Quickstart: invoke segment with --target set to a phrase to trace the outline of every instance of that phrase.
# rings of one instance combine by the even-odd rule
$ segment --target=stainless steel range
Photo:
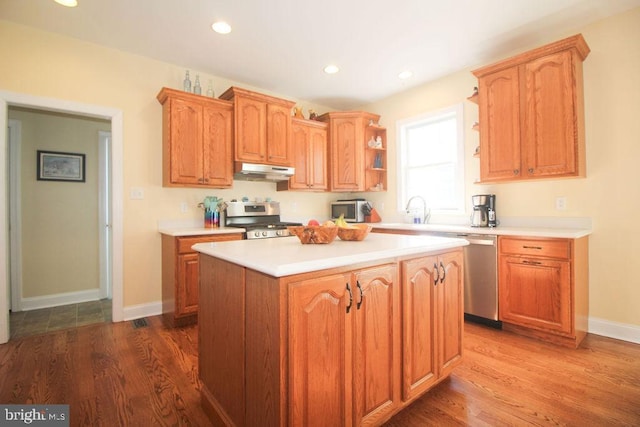
[[[291,236],[286,226],[294,226],[301,225],[301,223],[287,222],[280,221],[280,206],[279,202],[270,201],[272,202],[227,202],[225,221],[225,226],[230,227],[246,228],[245,239],[259,239]]]

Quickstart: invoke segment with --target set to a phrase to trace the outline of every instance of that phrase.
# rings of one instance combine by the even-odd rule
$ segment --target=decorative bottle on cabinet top
[[[183,82],[183,90],[186,92],[191,92],[191,82],[189,74],[189,70],[186,70],[185,77],[185,78]]]
[[[199,77],[199,75],[196,75],[194,89],[194,94],[200,95],[201,93],[201,87]]]

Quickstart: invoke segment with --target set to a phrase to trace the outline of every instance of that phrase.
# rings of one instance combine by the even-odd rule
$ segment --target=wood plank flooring
[[[640,426],[640,346],[589,334],[578,350],[563,348],[467,322],[465,326],[465,351],[463,364],[455,369],[453,375],[389,421],[385,426],[516,426],[539,425],[597,426]],[[130,322],[93,325],[17,339],[0,346],[0,403],[70,403],[71,426],[209,426],[209,421],[201,408],[197,378],[197,326],[166,330],[159,317],[150,317],[147,326],[135,329]]]

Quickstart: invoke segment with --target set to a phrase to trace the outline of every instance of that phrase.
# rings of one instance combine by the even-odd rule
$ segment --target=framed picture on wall
[[[58,152],[37,150],[37,180],[54,181],[81,182],[85,182],[85,154]]]

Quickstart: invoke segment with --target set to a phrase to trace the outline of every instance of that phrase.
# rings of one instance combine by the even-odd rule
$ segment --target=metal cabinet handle
[[[437,286],[439,279],[439,271],[437,263],[434,263],[433,267],[434,271],[435,278],[434,279],[434,286]]]
[[[442,275],[440,279],[440,283],[442,284],[446,278],[446,270],[441,260],[440,265],[440,266],[442,270]]]
[[[364,297],[362,288],[358,280],[357,282],[357,287],[359,291],[360,295],[360,299],[356,306],[357,310],[359,310],[362,304],[363,300]]]
[[[349,313],[352,306],[353,300],[353,295],[348,282],[346,285],[346,290],[348,291],[349,295],[349,303],[346,308],[346,313]]]
[[[520,171],[519,169],[514,169],[513,173],[515,174],[513,175],[519,175]]]
[[[523,264],[532,265],[541,265],[542,263],[543,262],[527,260],[523,260],[522,262]]]
[[[539,246],[533,246],[523,245],[524,250],[525,249],[529,249],[542,250],[543,248]]]
[[[534,169],[533,168],[529,168],[528,171],[529,174],[533,174],[534,173]]]

